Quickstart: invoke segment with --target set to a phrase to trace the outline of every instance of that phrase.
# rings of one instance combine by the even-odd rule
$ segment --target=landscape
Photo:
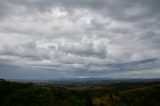
[[[0,0],[0,106],[160,106],[160,0]]]
[[[95,79],[89,80],[91,79],[83,79],[83,81],[80,79],[66,81],[65,80],[61,81],[56,81],[52,83],[47,81],[43,82],[44,83],[40,82],[32,83],[35,81],[28,83],[30,82],[16,82],[6,81],[2,79],[0,81],[0,106],[160,106],[160,79],[150,80],[143,79],[139,80],[129,80],[131,79],[125,80],[119,80],[121,79],[115,80],[111,80],[109,81],[100,79],[100,80]]]

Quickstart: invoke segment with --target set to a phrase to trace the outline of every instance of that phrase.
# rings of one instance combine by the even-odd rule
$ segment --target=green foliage
[[[113,85],[103,86],[101,88],[95,89],[90,88],[84,89],[69,89],[66,87],[55,87],[47,85],[42,85],[34,84],[30,83],[26,84],[11,82],[4,81],[0,81],[0,106],[160,106],[160,84],[159,82],[146,84],[133,84],[129,83]]]

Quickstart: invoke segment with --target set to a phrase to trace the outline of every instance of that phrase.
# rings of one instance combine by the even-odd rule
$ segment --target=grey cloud
[[[99,44],[95,44],[92,42],[83,42],[78,44],[74,44],[70,43],[72,44],[67,44],[59,45],[59,48],[58,49],[63,52],[72,54],[82,56],[89,57],[91,56],[103,59],[106,58],[107,54],[107,50],[105,49],[107,49],[105,45],[103,43]]]
[[[154,15],[159,14],[158,9],[159,11],[159,4],[160,4],[159,0],[151,0],[153,1],[147,0],[138,0],[134,1],[130,0],[125,0],[121,1],[115,0],[102,0],[98,1],[94,0],[83,0],[79,1],[69,0],[60,0],[56,1],[46,0],[45,1],[41,0],[31,0],[27,1],[23,0],[11,0],[13,1],[6,0],[6,2],[1,2],[4,3],[8,2],[14,4],[12,5],[17,5],[24,6],[29,8],[36,9],[36,7],[39,11],[44,12],[42,11],[47,11],[54,6],[64,7],[66,9],[70,9],[70,10],[74,8],[84,8],[96,10],[99,13],[104,13],[102,14],[109,13],[114,16],[112,17],[115,18],[119,18],[124,19],[131,18],[132,20],[136,20],[142,17],[143,18],[150,15]],[[140,13],[136,11],[132,11],[132,7],[133,9],[133,10],[137,8],[142,9],[138,7],[144,7],[144,8],[146,12],[142,13],[143,14],[138,14],[138,18],[137,16],[131,16],[128,14],[126,14],[126,11],[131,12],[135,12]],[[130,13],[131,15],[135,13]],[[141,11],[140,9],[139,11]]]
[[[148,71],[156,70],[160,69],[159,65],[160,55],[160,25],[159,21],[160,17],[160,0],[122,0],[124,1],[116,0],[77,0],[79,1],[71,0],[60,0],[56,1],[48,0],[0,0],[0,60],[2,64],[13,65],[22,67],[21,69],[23,74],[23,66],[31,67],[30,69],[34,68],[47,70],[57,73],[59,77],[65,74],[72,77],[81,75],[91,77],[95,75],[99,77],[110,76],[122,75],[128,75],[135,71],[140,73],[146,75],[144,70],[148,70],[147,73],[152,73]],[[0,72],[4,74],[4,70],[10,70],[5,68],[1,68]],[[159,71],[155,71],[154,75]]]
[[[98,67],[108,67],[103,69],[103,68],[101,69],[103,70],[99,70],[97,71],[96,69],[80,70],[77,71],[77,74],[88,75],[95,76],[93,75],[100,74],[105,74],[107,72],[109,74],[116,73],[114,74],[118,73],[116,74],[121,73],[126,73],[126,75],[129,71],[129,73],[131,72],[135,72],[139,73],[137,72],[144,74],[144,70],[150,70],[152,73],[152,70],[159,70],[160,66],[159,67],[160,61],[160,60],[154,59],[146,59],[148,60],[136,61],[126,63],[106,64],[100,65],[96,64],[92,65]],[[151,77],[153,77],[152,75]]]
[[[43,51],[43,49],[38,49],[37,45],[35,43],[31,42],[29,43],[24,44],[10,45],[4,45],[2,49],[0,51],[1,57],[6,56],[13,56],[17,57],[21,59],[26,59],[24,58],[29,59],[30,59],[34,61],[35,60],[37,61],[38,59],[38,61],[42,59],[46,59],[49,58],[47,54],[46,56],[46,52],[44,56]]]
[[[8,6],[8,2],[2,1],[1,0],[0,7],[0,18],[4,18],[7,14],[8,16],[8,14],[10,11],[10,7]]]

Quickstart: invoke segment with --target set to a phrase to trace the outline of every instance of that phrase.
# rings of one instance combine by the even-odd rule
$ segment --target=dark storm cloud
[[[24,77],[23,68],[28,66],[31,71],[35,67],[40,70],[49,70],[49,72],[57,74],[56,78],[66,75],[69,77],[121,77],[127,76],[132,78],[132,75],[137,75],[137,77],[154,77],[159,74],[160,56],[160,21],[159,23],[160,15],[160,0],[122,0],[124,1],[116,0],[59,0],[55,1],[51,0],[0,0],[0,57],[1,67],[0,71],[3,76],[6,69],[7,70],[11,70],[6,65],[20,67],[22,68],[13,68],[13,70],[20,70],[15,74],[20,73]],[[6,71],[5,76],[9,78],[6,74],[11,74],[11,71]],[[35,71],[35,77],[38,71]],[[48,71],[42,71],[47,73]],[[43,74],[39,74],[40,77]],[[50,74],[46,74],[46,76]]]

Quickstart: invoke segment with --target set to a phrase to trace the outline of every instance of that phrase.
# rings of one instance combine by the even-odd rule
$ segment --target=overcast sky
[[[0,78],[11,79],[44,79],[67,78],[160,78],[160,0],[0,0]]]

